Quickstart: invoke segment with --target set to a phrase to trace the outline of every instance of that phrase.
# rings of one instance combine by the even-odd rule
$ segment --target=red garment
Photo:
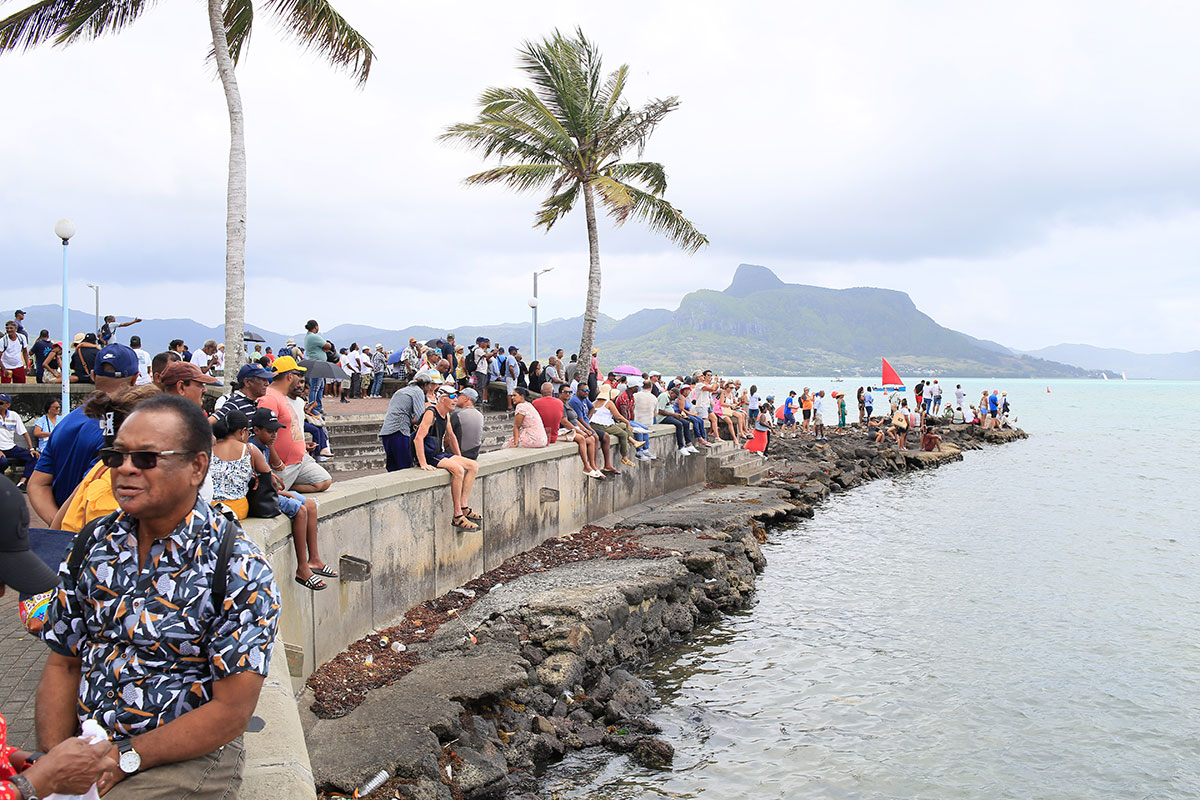
[[[634,404],[632,396],[628,392],[622,391],[613,400],[620,414],[628,420],[633,420],[633,410]]]
[[[752,452],[761,452],[765,451],[768,441],[768,432],[766,431],[755,429],[753,433],[753,437],[745,442],[742,448]]]
[[[537,411],[543,422],[549,443],[556,443],[557,435],[564,413],[564,407],[561,401],[553,397],[543,397],[530,401]]]
[[[6,740],[7,734],[7,724],[4,717],[0,714],[0,800],[16,800],[17,796],[16,792],[9,780],[20,771],[13,768],[10,760],[13,753],[20,749],[8,745]]]

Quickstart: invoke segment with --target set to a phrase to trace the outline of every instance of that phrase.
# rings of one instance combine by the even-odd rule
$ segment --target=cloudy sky
[[[904,290],[936,321],[965,332],[1027,349],[1068,341],[1156,352],[1196,348],[1200,307],[1200,206],[1199,5],[1182,2],[875,3],[549,2],[430,4],[343,0],[337,6],[373,43],[379,59],[362,90],[283,36],[263,12],[239,76],[248,123],[249,219],[247,317],[274,330],[293,331],[307,318],[393,327],[525,320],[532,270],[555,267],[541,282],[543,318],[578,315],[583,306],[587,259],[581,208],[548,234],[531,227],[538,197],[461,185],[483,162],[435,141],[444,126],[471,119],[483,88],[519,83],[514,54],[521,41],[579,25],[600,45],[609,66],[631,65],[630,100],[678,94],[683,104],[656,133],[646,156],[667,165],[670,199],[710,237],[711,247],[690,256],[635,225],[601,227],[605,313],[619,317],[643,307],[674,307],[688,290],[726,287],[738,262],[769,265],[786,281],[836,287],[868,285]],[[90,281],[102,284],[105,313],[222,320],[227,119],[221,88],[204,56],[209,46],[203,2],[169,0],[115,38],[0,57],[7,120],[0,127],[0,270],[4,308],[56,301],[60,291],[55,219],[70,215],[80,230],[72,246],[72,307],[91,309]]]

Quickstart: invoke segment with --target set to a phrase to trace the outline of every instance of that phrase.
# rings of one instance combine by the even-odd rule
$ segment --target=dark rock
[[[578,729],[576,734],[582,741],[584,746],[593,747],[599,745],[603,741],[605,734],[605,730],[597,726],[585,726]]]
[[[633,760],[642,766],[650,768],[664,768],[670,766],[673,759],[674,747],[661,738],[640,738],[634,746],[630,755]]]
[[[457,747],[454,752],[461,760],[453,774],[453,782],[466,800],[486,800],[503,797],[509,785],[507,763],[503,755],[495,748],[487,748],[490,752],[481,752],[469,747]]]
[[[403,784],[396,788],[396,796],[405,800],[454,800],[453,795],[449,787],[438,780],[423,778],[412,784]]]
[[[531,665],[536,666],[542,663],[546,659],[546,654],[538,648],[527,644],[522,647],[520,651],[521,656],[527,660]]]
[[[592,723],[593,719],[592,715],[582,708],[577,708],[568,713],[568,719],[577,726],[582,725],[587,725]]]

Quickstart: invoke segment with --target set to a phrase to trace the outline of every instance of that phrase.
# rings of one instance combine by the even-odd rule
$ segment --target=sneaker
[[[677,449],[677,453],[683,456],[688,456],[692,452],[685,447]]]
[[[695,447],[695,445],[688,445],[685,449],[691,454],[698,454],[699,452],[698,448]]]
[[[648,450],[644,451],[647,457],[651,460],[655,460],[657,457],[654,453]]]

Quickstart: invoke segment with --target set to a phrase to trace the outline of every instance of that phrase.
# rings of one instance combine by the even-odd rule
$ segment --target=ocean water
[[[598,753],[570,757],[543,776],[545,798],[714,798],[1195,798],[1200,796],[1200,502],[1194,457],[1200,440],[1191,407],[1200,384],[1192,382],[1003,381],[993,388],[1006,389],[1029,440],[967,454],[964,462],[927,472],[882,480],[829,499],[812,519],[772,534],[755,607],[720,622],[662,656],[648,672],[664,703],[653,716],[677,750],[672,770],[643,770],[624,757]],[[983,382],[962,380],[976,397]]]

